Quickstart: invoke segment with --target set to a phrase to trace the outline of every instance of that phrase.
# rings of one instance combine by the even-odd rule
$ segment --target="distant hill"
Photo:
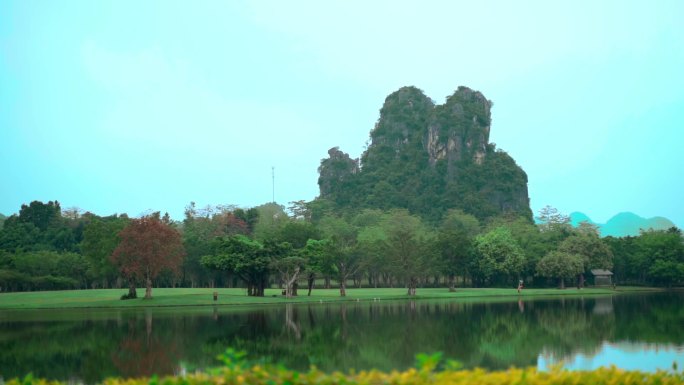
[[[631,212],[623,212],[616,215],[609,219],[607,223],[603,224],[596,223],[583,213],[579,212],[574,212],[570,214],[570,222],[576,228],[580,222],[586,221],[598,226],[603,237],[610,236],[617,237],[634,236],[638,236],[641,229],[666,230],[676,225],[668,219],[663,217],[645,218]]]
[[[588,216],[583,213],[579,212],[574,212],[569,215],[571,224],[574,227],[578,227],[581,222],[588,222],[588,223],[596,225],[597,224],[588,217]]]
[[[527,175],[510,156],[489,142],[492,103],[479,92],[460,86],[442,105],[437,105],[420,90],[414,87],[403,87],[387,97],[380,111],[380,117],[371,132],[369,145],[359,159],[354,159],[335,146],[328,151],[329,157],[321,161],[318,184],[320,188],[319,206],[326,202],[341,213],[367,208],[384,209],[405,208],[433,222],[441,219],[448,209],[458,208],[483,220],[505,213],[532,219],[527,186]]]

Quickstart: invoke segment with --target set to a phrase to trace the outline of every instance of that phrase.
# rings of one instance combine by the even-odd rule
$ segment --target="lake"
[[[293,369],[303,370],[314,364],[324,371],[375,368],[383,370],[404,369],[413,366],[416,353],[443,352],[445,358],[458,360],[467,368],[505,369],[511,366],[534,366],[542,369],[559,362],[572,369],[587,369],[613,364],[628,369],[652,370],[660,369],[671,370],[674,362],[684,369],[684,291],[595,297],[534,299],[478,302],[420,300],[280,305],[257,307],[198,307],[125,310],[75,310],[5,311],[0,313],[0,375],[5,379],[33,372],[34,376],[91,383],[110,376],[142,376],[186,373],[219,365],[215,357],[228,347],[247,351],[251,360],[281,363]]]

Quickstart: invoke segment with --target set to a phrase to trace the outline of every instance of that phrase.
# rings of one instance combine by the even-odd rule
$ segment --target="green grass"
[[[575,296],[580,295],[607,295],[616,294],[614,290],[606,288],[564,289],[525,289],[519,296],[516,289],[489,288],[459,289],[455,292],[450,292],[445,288],[430,288],[418,289],[417,297],[407,297],[405,288],[357,289],[347,289],[347,297],[339,297],[339,289],[315,289],[310,297],[306,295],[306,290],[300,290],[298,297],[288,299],[281,295],[279,289],[267,289],[264,297],[247,297],[245,289],[225,288],[212,289],[208,288],[195,289],[187,288],[154,288],[151,300],[138,299],[123,301],[119,299],[121,295],[127,293],[127,289],[76,290],[8,293],[0,293],[0,309],[90,308],[125,308],[148,307],[197,306],[228,305],[248,305],[325,302],[415,299],[447,299],[494,300],[515,297],[526,298],[565,295]],[[616,292],[651,290],[657,289],[621,287]],[[212,296],[213,291],[218,291],[218,301],[214,302]],[[144,294],[144,289],[138,289],[139,294]]]

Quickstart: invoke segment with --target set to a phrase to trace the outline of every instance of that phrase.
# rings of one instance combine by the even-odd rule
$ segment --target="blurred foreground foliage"
[[[561,384],[594,384],[639,385],[650,384],[667,385],[684,384],[684,371],[674,372],[659,371],[654,373],[621,370],[615,367],[601,368],[591,371],[569,371],[557,366],[548,371],[538,371],[534,368],[513,368],[503,371],[487,371],[479,368],[471,370],[459,370],[460,365],[453,361],[442,362],[442,353],[437,353],[432,355],[420,354],[416,356],[416,367],[403,371],[392,371],[388,373],[377,370],[344,373],[340,372],[326,373],[313,367],[308,372],[301,372],[288,369],[281,365],[255,364],[246,361],[244,352],[230,349],[218,357],[226,366],[203,373],[197,373],[180,376],[157,377],[132,379],[110,378],[103,381],[103,385],[189,385],[200,384],[235,385],[324,385],[328,384],[369,385],[389,384],[396,385],[456,385],[463,384],[500,385],[515,384],[538,385]],[[67,383],[34,378],[30,374],[22,379],[8,380],[7,385],[62,385]]]

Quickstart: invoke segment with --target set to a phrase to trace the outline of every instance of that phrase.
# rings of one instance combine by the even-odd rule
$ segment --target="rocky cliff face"
[[[319,184],[322,198],[359,207],[374,207],[381,208],[402,207],[434,219],[441,216],[448,208],[460,208],[481,218],[497,215],[503,212],[513,212],[531,219],[527,189],[527,176],[512,158],[489,143],[492,103],[479,92],[461,86],[441,105],[437,105],[420,90],[414,87],[403,87],[387,97],[380,111],[380,117],[370,135],[370,144],[358,162],[335,148],[330,150],[330,157],[321,162]],[[344,172],[327,172],[338,168]]]
[[[319,175],[319,187],[322,196],[327,196],[333,194],[342,185],[352,179],[354,175],[358,173],[359,169],[359,163],[357,159],[351,159],[347,153],[341,152],[337,146],[328,150],[328,159],[320,165],[318,169]]]
[[[466,87],[459,87],[455,93],[449,97],[444,105],[438,106],[434,109],[428,122],[427,129],[426,149],[430,157],[430,163],[434,165],[438,160],[445,159],[452,163],[468,158],[481,165],[486,155],[486,148],[489,136],[491,119],[490,114],[491,103],[479,91],[474,91]]]

